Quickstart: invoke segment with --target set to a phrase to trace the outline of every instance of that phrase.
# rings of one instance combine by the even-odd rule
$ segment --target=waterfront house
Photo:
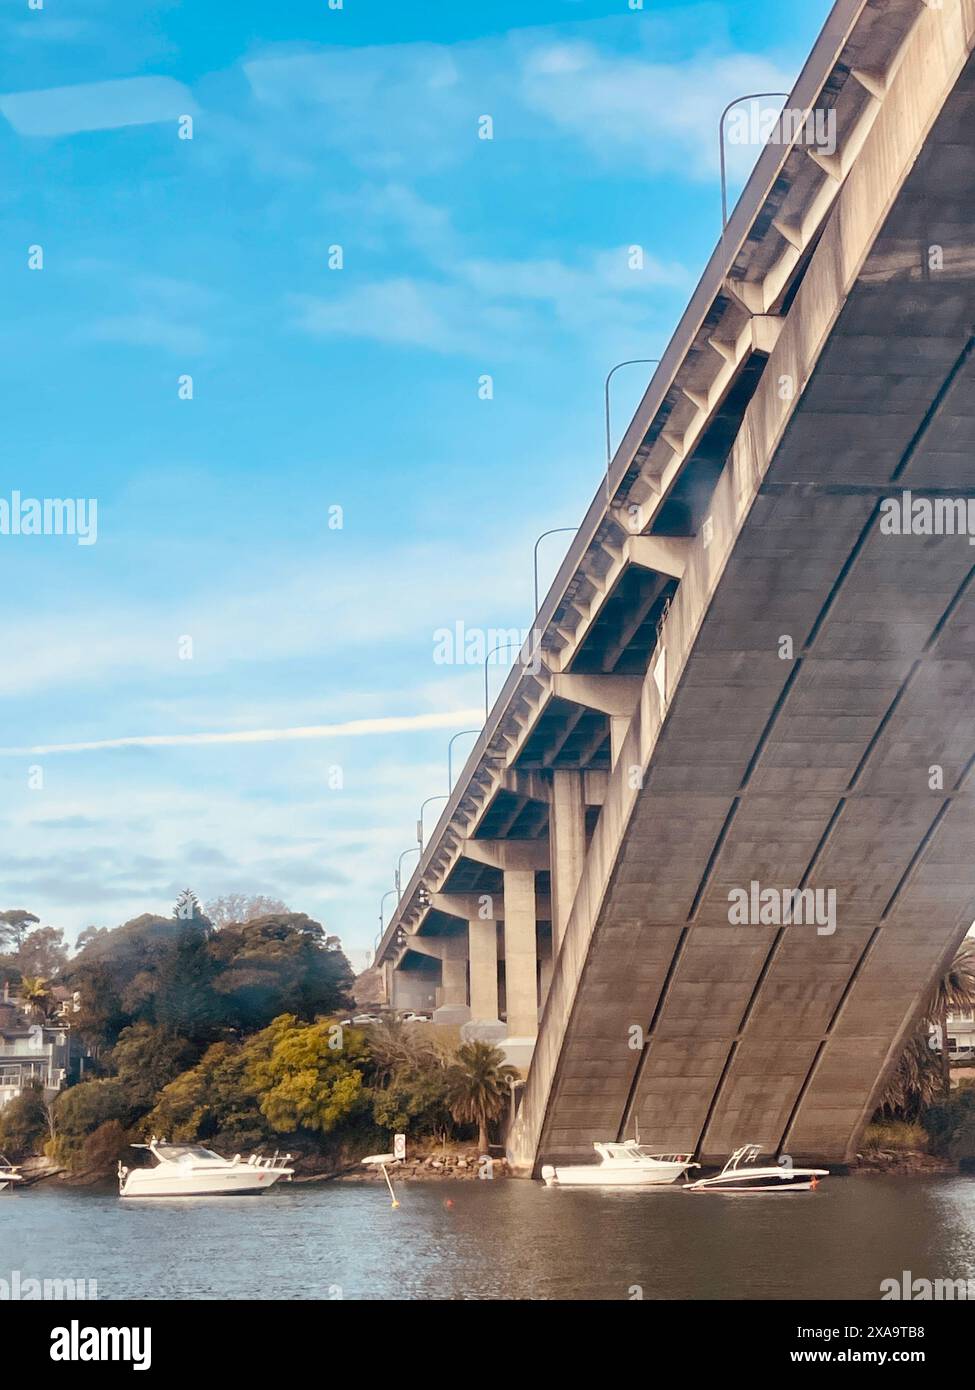
[[[79,1050],[73,1042],[70,1028],[64,1023],[49,1023],[31,1019],[13,1001],[0,1002],[0,1109],[34,1083],[40,1082],[46,1096],[53,1097],[72,1078],[79,1059]]]

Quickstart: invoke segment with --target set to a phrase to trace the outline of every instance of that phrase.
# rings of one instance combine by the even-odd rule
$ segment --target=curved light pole
[[[402,852],[399,857],[395,881],[396,885],[397,901],[398,903],[401,897],[401,885],[402,863],[404,857],[409,854],[414,853],[420,854],[420,849],[416,846],[412,846]]]
[[[489,698],[488,675],[488,669],[490,658],[497,652],[503,649],[511,650],[513,644],[509,641],[498,644],[487,654],[484,664],[484,682],[485,704],[485,724],[489,715]]]
[[[452,736],[448,743],[448,785],[449,791],[452,791],[453,782],[452,775],[452,748],[456,739],[463,736],[473,734],[480,734],[482,729],[467,729],[459,732]]]
[[[610,385],[612,377],[620,368],[630,365],[642,364],[649,365],[659,365],[661,359],[628,359],[615,365],[606,376],[604,389],[605,405],[606,460],[606,482],[607,506],[610,501],[610,484],[609,477],[612,458],[610,407]]]
[[[788,99],[791,93],[779,92],[761,92],[747,94],[737,97],[724,108],[719,121],[719,149],[722,207],[722,234],[727,226],[727,199],[724,124],[727,115],[732,108],[744,101],[757,100],[770,97]]]
[[[534,614],[537,615],[539,606],[538,577],[538,547],[541,541],[550,535],[571,532],[576,533],[579,528],[553,528],[541,534],[536,540],[534,546],[533,564],[534,584]]]
[[[426,805],[432,802],[442,800],[449,800],[449,796],[440,795],[428,797],[421,804],[417,823],[417,838],[419,846],[422,852],[423,842],[423,812]]]
[[[384,912],[385,902],[388,897],[396,893],[397,889],[393,888],[384,893],[381,899],[379,918],[379,933],[376,938],[374,944],[374,965],[376,956],[384,931]]]

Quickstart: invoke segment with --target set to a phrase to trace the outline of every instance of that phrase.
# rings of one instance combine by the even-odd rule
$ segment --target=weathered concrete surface
[[[663,696],[651,670],[614,766],[565,934],[509,1155],[525,1166],[589,1154],[593,1139],[612,1139],[639,1120],[642,1137],[663,1149],[694,1149],[712,1159],[747,1141],[838,1162],[847,1159],[930,980],[959,943],[975,913],[972,686],[975,673],[974,551],[965,537],[881,536],[878,502],[906,488],[975,496],[972,326],[975,321],[975,79],[968,59],[975,31],[973,5],[946,0],[944,10],[921,13],[860,152],[838,195],[711,499],[708,533],[695,539],[661,637],[667,660]],[[836,889],[837,930],[728,924],[728,891],[754,880],[766,887]],[[930,269],[932,246],[944,247],[943,270]]]

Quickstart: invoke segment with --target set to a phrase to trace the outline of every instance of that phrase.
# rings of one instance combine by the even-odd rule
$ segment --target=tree
[[[40,977],[33,977],[23,976],[18,991],[21,999],[30,1013],[37,1017],[45,1018],[51,1001],[51,992],[48,982]]]
[[[19,949],[31,924],[39,924],[39,918],[24,909],[12,909],[0,913],[0,947],[13,945],[15,949]]]
[[[212,900],[205,905],[204,912],[215,927],[221,928],[230,924],[245,924],[259,917],[271,914],[290,914],[290,909],[280,900],[263,895],[249,895],[238,893],[230,893]]]
[[[17,1097],[7,1103],[0,1112],[0,1151],[15,1161],[40,1152],[42,1142],[48,1132],[48,1116],[42,1087],[38,1082],[27,1088]]]
[[[363,1036],[352,1028],[339,1029],[325,1020],[305,1025],[292,1015],[276,1019],[267,1032],[273,1041],[269,1054],[253,1063],[249,1076],[259,1097],[260,1110],[277,1133],[291,1133],[299,1129],[324,1135],[336,1129],[344,1121],[365,1108],[367,1100],[361,1066],[366,1056]]]
[[[270,913],[243,924],[231,924],[215,932],[206,916],[160,918],[147,913],[114,930],[92,936],[64,972],[64,982],[80,992],[79,1032],[92,1047],[113,1047],[124,1028],[142,1021],[203,1047],[229,1028],[248,1033],[262,1029],[284,1012],[308,1020],[347,1007],[353,975],[337,939],[326,935],[321,925],[302,913]]]
[[[217,968],[213,986],[221,997],[224,1022],[247,1031],[266,1027],[273,1019],[287,1013],[309,1021],[319,1015],[330,1014],[348,1006],[354,975],[337,939],[326,935],[321,925],[302,913],[269,913],[245,923],[227,925],[212,937],[208,946]]]
[[[54,1158],[71,1168],[84,1167],[84,1150],[87,1139],[108,1122],[115,1121],[125,1130],[135,1119],[137,1112],[123,1083],[114,1077],[89,1081],[70,1087],[59,1095],[54,1107],[57,1136],[52,1145]]]
[[[959,949],[949,967],[936,982],[926,1002],[924,1012],[928,1023],[936,1023],[940,1030],[941,1046],[941,1073],[943,1099],[949,1099],[951,1090],[948,1013],[970,1009],[975,1005],[975,941],[965,940]]]
[[[935,981],[925,1001],[916,1027],[906,1044],[881,1098],[880,1109],[882,1115],[914,1121],[941,1094],[946,1100],[950,1095],[950,1061],[947,1020],[948,1013],[972,1008],[975,1004],[975,941],[969,938],[964,941],[946,971]],[[940,1057],[931,1047],[931,1032],[933,1026],[940,1030]]]
[[[174,1142],[208,1141],[218,1136],[233,1148],[262,1145],[272,1134],[260,1111],[257,1094],[248,1073],[252,1055],[266,1051],[259,1036],[243,1046],[237,1043],[219,1042],[209,1047],[197,1065],[175,1077],[162,1090],[153,1109],[141,1126],[147,1135],[153,1133]]]
[[[519,1075],[515,1068],[504,1063],[503,1053],[491,1044],[477,1041],[462,1045],[458,1050],[456,1062],[448,1069],[447,1102],[454,1119],[459,1123],[469,1123],[478,1125],[478,1143],[482,1153],[488,1153],[490,1124],[498,1120],[505,1110],[510,1092],[510,1083]]]
[[[68,954],[64,941],[64,931],[51,927],[39,927],[24,936],[12,959],[22,976],[41,976],[48,980],[55,979],[60,975],[68,961]]]
[[[173,1035],[166,1030],[142,1021],[124,1028],[108,1059],[118,1078],[125,1087],[134,1107],[146,1111],[155,1105],[160,1092],[183,1071],[197,1060],[199,1050],[186,1039]]]
[[[385,1020],[365,1030],[369,1079],[373,1088],[373,1118],[379,1127],[394,1131],[409,1129],[415,1133],[445,1132],[450,1125],[448,1102],[448,1053],[444,1044],[440,1042],[434,1029],[420,1028],[395,1021]]]

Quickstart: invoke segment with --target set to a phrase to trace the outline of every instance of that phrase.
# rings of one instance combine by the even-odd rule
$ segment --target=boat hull
[[[584,1165],[543,1169],[542,1176],[547,1186],[574,1187],[640,1187],[663,1186],[673,1184],[686,1170],[686,1164],[660,1164],[659,1170],[635,1167],[631,1170],[609,1171],[605,1165]]]
[[[814,1190],[822,1177],[828,1176],[828,1171],[822,1170],[790,1173],[780,1177],[775,1169],[767,1172],[742,1174],[739,1179],[727,1174],[685,1185],[683,1190],[690,1193],[721,1193],[725,1194],[774,1193],[778,1194],[792,1192]]]
[[[204,1172],[187,1174],[176,1181],[173,1175],[158,1169],[135,1170],[129,1173],[120,1192],[122,1199],[209,1197],[262,1195],[286,1174],[279,1171],[259,1170],[244,1165],[233,1171],[209,1173]]]

